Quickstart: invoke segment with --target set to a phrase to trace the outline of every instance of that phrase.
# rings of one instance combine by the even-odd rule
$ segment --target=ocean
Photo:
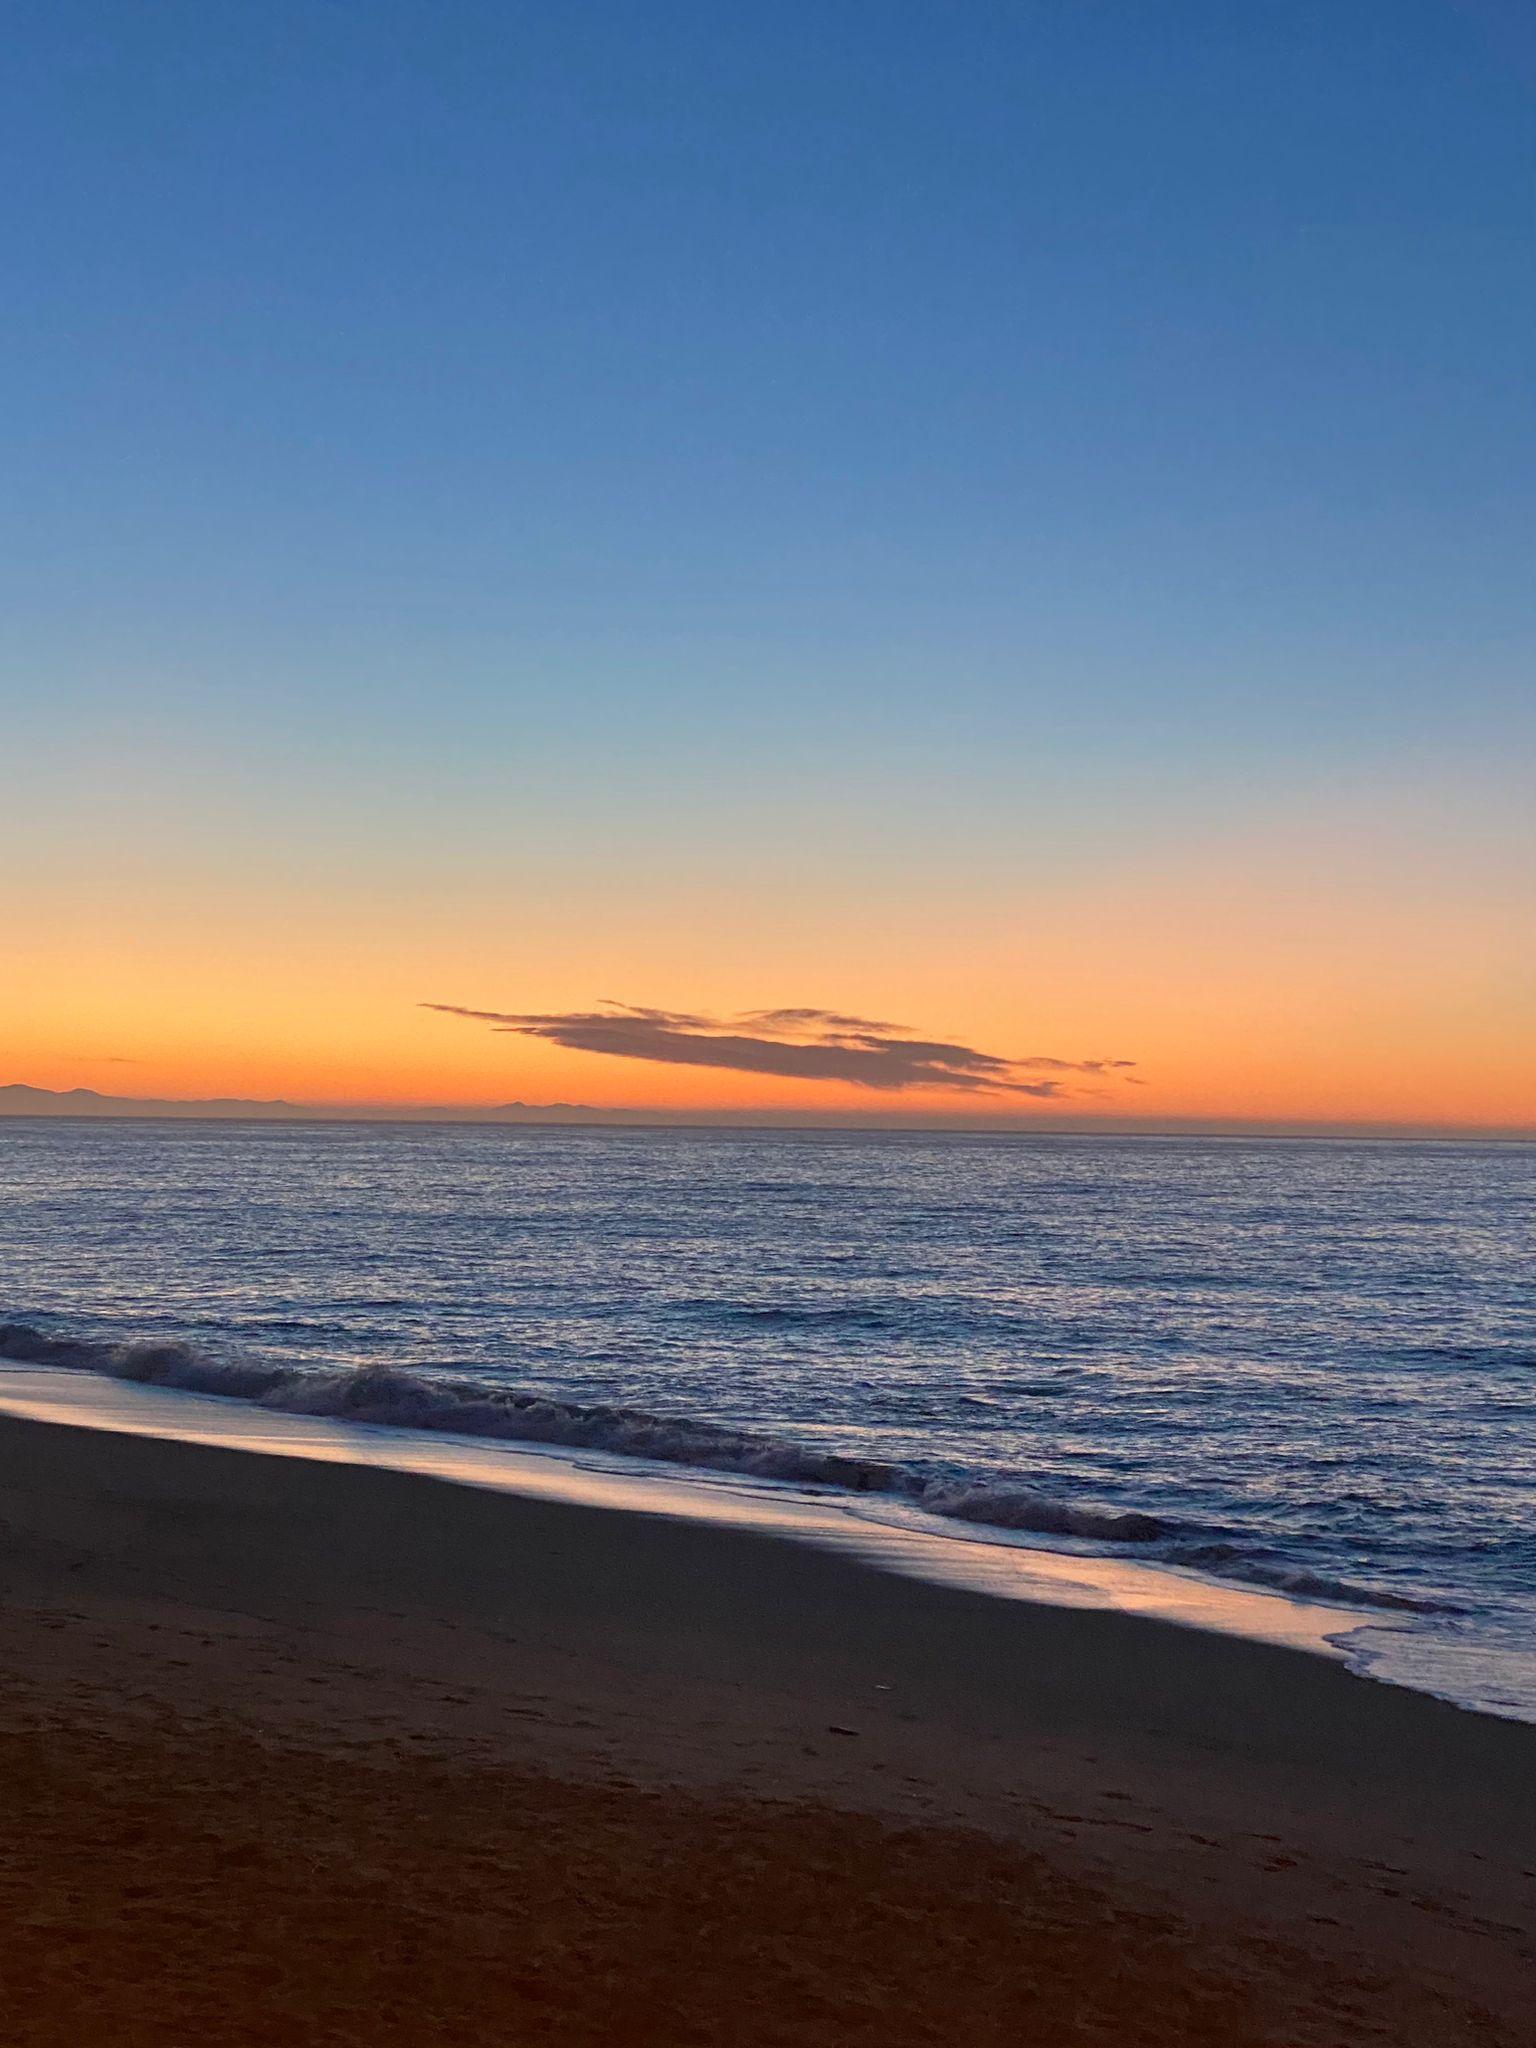
[[[144,1383],[368,1427],[552,1447],[645,1477],[680,1471],[842,1507],[873,1524],[937,1532],[956,1542],[1134,1559],[1163,1573],[1346,1609],[1356,1668],[1488,1711],[1536,1721],[1536,1145],[358,1124],[12,1120],[0,1122],[0,1361]]]

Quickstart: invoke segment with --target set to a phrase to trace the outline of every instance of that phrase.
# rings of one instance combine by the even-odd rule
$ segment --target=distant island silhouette
[[[605,1110],[574,1103],[529,1104],[519,1101],[491,1105],[303,1104],[281,1099],[214,1098],[198,1099],[156,1098],[112,1095],[84,1087],[56,1091],[23,1083],[0,1084],[0,1116],[125,1117],[300,1120],[395,1121],[585,1120],[624,1121],[646,1113],[628,1110]]]

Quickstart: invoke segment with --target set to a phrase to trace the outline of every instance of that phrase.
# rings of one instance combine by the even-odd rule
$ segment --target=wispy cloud
[[[926,1088],[1050,1099],[1074,1092],[1067,1076],[1129,1078],[1133,1060],[1103,1058],[1071,1059],[1042,1055],[1007,1058],[955,1043],[920,1039],[902,1026],[809,1006],[764,1009],[726,1018],[609,1002],[590,1012],[506,1013],[444,1003],[424,1003],[423,1008],[489,1025],[496,1031],[537,1039],[572,1050],[671,1065],[703,1067],[813,1081],[850,1083],[876,1091],[897,1092]]]

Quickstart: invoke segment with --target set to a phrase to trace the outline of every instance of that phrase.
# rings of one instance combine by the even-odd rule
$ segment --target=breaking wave
[[[1017,1480],[957,1481],[927,1477],[907,1466],[827,1452],[689,1417],[671,1417],[628,1406],[582,1403],[397,1368],[297,1366],[214,1356],[176,1340],[116,1342],[54,1337],[22,1323],[0,1325],[0,1359],[85,1371],[167,1388],[243,1399],[276,1411],[377,1425],[591,1450],[757,1478],[893,1496],[941,1517],[1007,1530],[1132,1544],[1152,1542],[1171,1533],[1171,1525],[1154,1516],[1066,1502]]]
[[[1248,1583],[1298,1599],[1350,1605],[1414,1614],[1455,1614],[1463,1611],[1443,1602],[1356,1584],[1254,1556],[1229,1543],[1177,1545],[1165,1551],[1159,1562],[1199,1570],[1228,1579]]]

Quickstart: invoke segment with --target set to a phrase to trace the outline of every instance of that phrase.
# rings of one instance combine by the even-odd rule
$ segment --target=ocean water
[[[1487,1710],[1536,1719],[1536,1145],[551,1129],[533,1127],[0,1121],[0,1358],[256,1402],[271,1410],[623,1458],[836,1500],[873,1522],[944,1531],[953,1539],[1114,1557],[1350,1610],[1358,1665]]]

